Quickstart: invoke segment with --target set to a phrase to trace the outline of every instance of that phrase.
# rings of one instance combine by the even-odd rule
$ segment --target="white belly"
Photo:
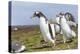
[[[59,25],[59,22],[60,18],[58,17],[57,16],[56,20]]]
[[[40,29],[42,34],[45,41],[49,41],[49,40],[51,37],[49,31],[48,22],[46,22],[44,18],[40,18]]]
[[[73,37],[72,36],[72,32],[71,34],[72,31],[69,26],[68,23],[67,23],[65,18],[61,18],[61,23],[60,23],[62,31],[67,38]]]
[[[61,29],[59,25],[55,24],[55,31],[56,33],[60,33],[61,31],[60,32]]]
[[[70,27],[67,22],[61,22],[61,27],[64,31],[68,32],[72,32],[71,31]]]

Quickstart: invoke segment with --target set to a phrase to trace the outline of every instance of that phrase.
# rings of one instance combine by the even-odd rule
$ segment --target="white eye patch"
[[[39,14],[39,12],[36,12],[36,14]]]

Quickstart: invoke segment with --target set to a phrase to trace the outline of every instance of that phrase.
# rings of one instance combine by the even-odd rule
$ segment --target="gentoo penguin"
[[[75,32],[71,30],[71,29],[68,23],[67,22],[67,21],[64,14],[62,12],[59,16],[60,18],[60,22],[59,20],[61,28],[61,29],[63,33],[63,39],[65,44],[66,40],[70,39],[71,40],[73,36],[76,36]]]
[[[34,17],[38,17],[40,20],[40,29],[42,34],[45,41],[45,42],[49,42],[49,41],[53,43],[55,47],[55,33],[54,24],[50,24],[48,23],[48,19],[46,17],[43,13],[39,11],[35,11],[32,17],[33,18]]]
[[[59,16],[60,14],[64,14],[65,15],[66,21],[72,29],[72,26],[76,27],[76,23],[73,21],[72,20],[69,20],[70,18],[74,19],[72,17],[68,17],[68,15],[70,16],[73,16],[71,14],[65,13],[65,14],[63,12],[60,12],[58,15],[56,15],[56,20],[55,21],[56,21],[56,24],[55,25],[56,25],[56,28],[55,29],[58,30],[55,32],[60,31],[60,33],[59,34],[63,34],[61,28],[59,28],[60,26],[58,26],[56,25],[58,23],[58,24],[61,24],[59,23],[60,22],[60,17]],[[57,28],[58,27],[58,28]],[[73,32],[74,32],[74,31]]]
[[[76,28],[77,26],[77,24],[76,24],[74,16],[70,13],[68,12],[64,13],[63,13],[65,17],[67,23],[70,27],[72,31],[72,32],[74,35],[72,36],[76,37],[75,34],[74,30],[71,28],[74,27]],[[61,14],[62,14],[62,12],[58,13]]]

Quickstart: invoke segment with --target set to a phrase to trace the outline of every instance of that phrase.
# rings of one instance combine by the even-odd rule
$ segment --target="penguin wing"
[[[66,34],[68,38],[76,37],[76,34],[72,29],[71,32],[69,32]]]
[[[52,35],[54,39],[55,37],[55,31],[54,24],[50,24],[52,31]]]

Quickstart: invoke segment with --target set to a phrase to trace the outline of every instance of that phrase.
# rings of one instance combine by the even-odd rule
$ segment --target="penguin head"
[[[39,11],[36,11],[32,14],[34,15],[30,18],[38,17],[38,18],[42,17],[46,18],[43,13]]]
[[[63,18],[63,16],[65,16],[63,12],[60,12],[58,16],[58,17]]]
[[[39,11],[35,11],[33,14],[33,18],[36,17],[40,17],[41,12]]]
[[[61,20],[64,16],[64,14],[65,13],[61,12],[55,16],[57,17],[55,18],[58,18],[57,23],[58,24],[60,24]]]

